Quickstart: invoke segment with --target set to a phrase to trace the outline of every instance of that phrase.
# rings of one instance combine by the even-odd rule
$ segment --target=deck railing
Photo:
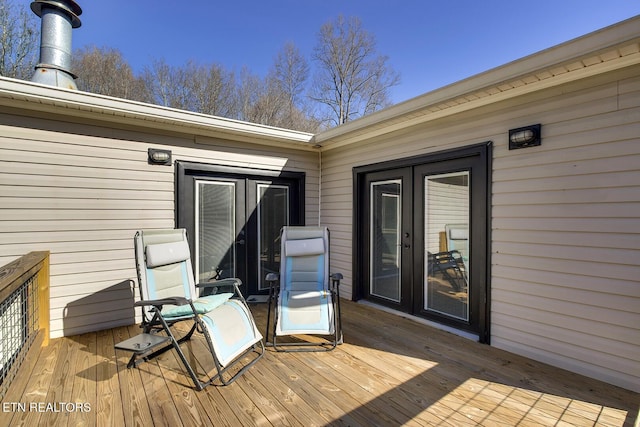
[[[0,401],[4,397],[10,385],[18,370],[23,363],[29,350],[36,342],[40,345],[47,345],[49,338],[49,251],[31,252],[0,268]]]

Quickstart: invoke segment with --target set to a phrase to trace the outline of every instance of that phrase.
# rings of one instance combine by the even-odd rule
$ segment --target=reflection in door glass
[[[400,303],[400,292],[401,276],[400,272],[401,260],[401,233],[400,229],[401,213],[401,180],[371,182],[370,233],[371,250],[370,269],[370,294]]]
[[[464,320],[469,320],[468,298],[469,294],[468,280],[469,276],[469,171],[455,173],[426,176],[424,184],[424,199],[425,207],[424,230],[425,252],[424,250],[425,276],[424,280],[425,292],[424,309]]]
[[[235,182],[196,181],[196,214],[195,225],[196,239],[195,250],[197,255],[196,260],[197,281],[202,282],[213,279],[236,277],[236,262],[235,245],[236,235],[235,212]]]
[[[258,217],[258,253],[259,257],[258,290],[268,289],[268,285],[264,283],[264,279],[268,273],[273,272],[278,273],[280,265],[280,254],[281,250],[280,233],[282,227],[289,224],[289,187],[285,186],[266,184],[257,184],[258,191],[257,194],[258,199],[257,203]]]

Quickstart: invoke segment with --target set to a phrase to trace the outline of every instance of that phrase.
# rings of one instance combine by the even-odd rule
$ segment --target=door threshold
[[[479,342],[479,335],[466,331],[458,329],[432,321],[413,315],[403,312],[378,304],[365,300],[358,300],[357,303],[369,306],[393,314],[406,318],[411,320],[437,329],[446,331],[451,333],[474,341]]]

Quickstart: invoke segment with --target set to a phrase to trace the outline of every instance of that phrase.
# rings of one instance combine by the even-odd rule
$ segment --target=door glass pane
[[[213,279],[236,277],[236,254],[235,250],[236,232],[236,190],[234,182],[214,181],[196,181],[196,218],[195,222],[196,242],[195,241],[197,281],[201,282]]]
[[[265,276],[270,272],[279,272],[281,247],[280,234],[282,227],[289,224],[289,187],[276,185],[264,184],[257,184],[258,236],[258,257],[259,261],[258,284],[258,289],[263,290],[268,289],[268,285],[264,281]]]
[[[424,237],[425,245],[424,251],[425,275],[424,281],[425,291],[424,309],[464,320],[469,320],[469,289],[468,285],[469,269],[469,171],[455,173],[427,176],[424,182],[424,196],[425,210],[424,227],[425,233]]]
[[[370,258],[370,294],[400,303],[401,267],[401,232],[400,228],[401,216],[401,180],[390,180],[386,181],[372,182],[370,187],[371,197],[370,239],[371,245]]]

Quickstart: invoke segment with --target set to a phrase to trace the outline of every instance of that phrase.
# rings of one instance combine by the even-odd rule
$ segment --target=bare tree
[[[285,96],[277,82],[273,79],[268,77],[263,79],[256,75],[252,74],[246,67],[241,74],[240,83],[238,87],[238,94],[240,109],[238,118],[242,120],[273,126],[279,126],[284,112],[286,103]]]
[[[219,64],[202,65],[190,60],[185,66],[174,66],[167,64],[165,60],[155,60],[151,67],[147,67],[143,73],[143,79],[153,98],[153,102],[160,105],[213,115],[228,117],[233,117],[237,115],[237,103],[235,99],[235,78],[233,73],[226,70]]]
[[[274,82],[278,85],[283,93],[286,97],[287,105],[290,115],[300,102],[300,96],[304,89],[309,75],[309,66],[306,60],[300,53],[296,46],[289,41],[276,56],[274,64],[273,71],[270,73]]]
[[[325,116],[326,122],[338,125],[373,112],[391,104],[388,89],[399,83],[399,76],[388,64],[388,57],[376,54],[376,44],[374,36],[362,28],[361,20],[354,17],[347,20],[340,15],[335,22],[328,22],[321,27],[318,37],[318,43],[314,50],[313,57],[319,65],[315,75],[310,97],[325,106],[328,110]]]
[[[35,15],[25,8],[16,9],[12,2],[8,0],[0,0],[0,75],[7,77],[29,80],[33,74],[37,59],[37,42],[38,32],[35,19]]]
[[[250,118],[253,114],[251,110],[252,106],[260,96],[259,91],[262,91],[262,82],[259,77],[251,73],[248,68],[244,67],[240,73],[239,78],[238,85],[236,89],[237,93],[237,114],[234,118],[242,120],[250,121]]]
[[[177,68],[167,64],[165,59],[154,60],[150,66],[145,67],[142,77],[148,90],[151,94],[153,103],[164,106],[178,108],[183,103],[181,94],[182,88],[178,83],[179,77]]]
[[[135,77],[130,66],[118,50],[111,48],[100,48],[93,46],[76,50],[72,58],[72,71],[79,75],[76,83],[79,90],[116,97],[148,102],[150,97],[142,80]]]
[[[285,104],[280,106],[281,111],[276,125],[282,127],[303,131],[316,132],[319,126],[319,121],[314,118],[307,98],[302,96],[305,91],[309,75],[309,65],[306,59],[292,42],[288,42],[277,55],[272,69],[267,77],[267,83],[271,88],[270,92],[278,94],[278,99]]]
[[[184,68],[184,75],[182,83],[187,89],[189,96],[189,104],[186,109],[207,114],[226,117],[232,117],[236,114],[235,89],[235,78],[233,73],[226,70],[223,66],[218,64],[200,65],[190,62]]]

